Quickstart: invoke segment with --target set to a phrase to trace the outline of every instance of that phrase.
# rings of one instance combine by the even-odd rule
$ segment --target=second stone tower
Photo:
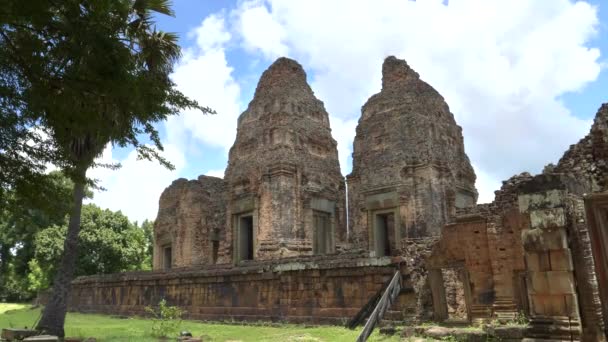
[[[372,96],[362,108],[362,114],[357,127],[353,155],[353,171],[347,178],[349,198],[350,227],[353,241],[361,247],[369,250],[377,256],[396,255],[401,247],[402,239],[423,238],[439,234],[442,227],[455,212],[456,208],[471,206],[476,203],[475,174],[465,153],[461,126],[457,125],[454,118],[442,96],[428,84],[421,80],[418,74],[408,66],[406,62],[389,56],[382,66],[382,91]]]

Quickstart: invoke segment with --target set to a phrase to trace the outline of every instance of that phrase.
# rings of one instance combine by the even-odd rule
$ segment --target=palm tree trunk
[[[52,293],[48,303],[43,312],[43,315],[36,328],[37,330],[42,331],[48,334],[64,337],[64,326],[67,310],[68,298],[71,288],[71,282],[73,278],[76,266],[76,262],[78,255],[78,237],[80,229],[81,212],[85,185],[85,172],[74,182],[73,199],[74,206],[70,217],[68,230],[64,245],[64,251],[54,281]]]

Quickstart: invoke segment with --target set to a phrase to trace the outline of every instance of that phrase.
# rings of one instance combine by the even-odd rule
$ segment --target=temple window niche
[[[319,198],[311,200],[312,216],[312,221],[313,255],[321,255],[330,254],[335,251],[335,242],[334,238],[335,234],[335,202]]]

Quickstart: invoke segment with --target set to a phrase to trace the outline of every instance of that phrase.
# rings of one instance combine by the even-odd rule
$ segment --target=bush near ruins
[[[182,309],[176,306],[171,306],[167,305],[166,300],[162,299],[159,303],[158,308],[156,309],[150,306],[145,307],[146,312],[153,316],[152,335],[158,337],[168,337],[177,334],[182,322],[181,316],[185,313]]]

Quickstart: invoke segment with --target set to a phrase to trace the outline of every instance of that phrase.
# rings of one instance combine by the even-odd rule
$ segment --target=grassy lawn
[[[180,330],[188,330],[195,336],[204,336],[204,341],[278,341],[282,342],[293,341],[305,342],[320,341],[355,341],[360,329],[353,331],[341,327],[327,326],[306,328],[302,326],[286,324],[280,327],[258,326],[248,326],[200,323],[192,321],[184,321]],[[138,318],[121,319],[103,315],[69,313],[66,322],[66,336],[71,337],[95,337],[99,341],[151,341],[155,340],[150,334],[152,324],[149,320]],[[31,327],[40,315],[40,309],[31,309],[29,305],[0,303],[0,328],[12,327],[16,328]],[[399,341],[398,337],[388,337],[381,335],[376,331],[368,341],[381,341],[386,342]]]
[[[17,310],[24,309],[30,307],[28,304],[24,304],[6,303],[0,303],[0,315],[5,313],[5,312],[13,310]]]

